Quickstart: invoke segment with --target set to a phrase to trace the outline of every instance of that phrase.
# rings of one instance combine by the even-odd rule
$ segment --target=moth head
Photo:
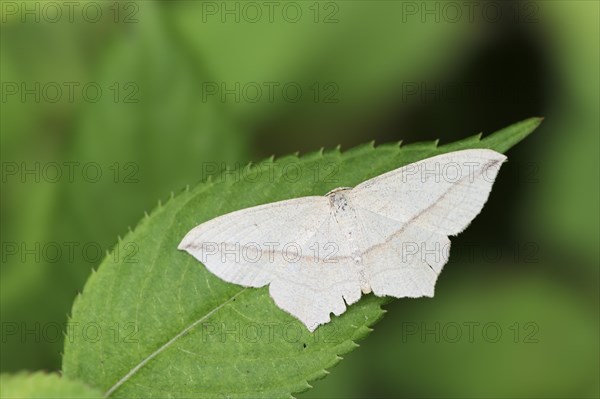
[[[344,191],[350,190],[353,188],[351,187],[339,187],[332,190],[325,194],[325,196],[331,197],[332,196],[339,192]]]

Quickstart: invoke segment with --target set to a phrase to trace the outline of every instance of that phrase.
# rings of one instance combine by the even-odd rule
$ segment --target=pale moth
[[[276,305],[298,319],[311,331],[330,321],[330,314],[340,315],[363,295],[372,292],[377,296],[408,297],[434,296],[435,281],[449,257],[450,241],[448,237],[462,232],[482,209],[505,156],[495,151],[484,149],[472,149],[447,153],[416,162],[365,181],[353,188],[343,187],[334,189],[324,196],[310,196],[261,205],[222,215],[199,225],[188,232],[177,248],[186,251],[206,266],[208,270],[225,281],[248,287],[262,287],[269,284],[269,292]]]

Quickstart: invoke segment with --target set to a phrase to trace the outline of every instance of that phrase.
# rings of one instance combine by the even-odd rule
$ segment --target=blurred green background
[[[599,137],[600,13],[598,1],[559,1],[515,2],[306,1],[276,2],[272,9],[262,2],[141,1],[119,2],[1,2],[1,157],[2,161],[1,220],[1,371],[60,370],[63,327],[75,296],[105,251],[161,199],[206,177],[207,166],[233,167],[270,156],[342,146],[343,150],[364,142],[441,140],[442,144],[483,131],[488,133],[530,116],[546,117],[538,130],[510,152],[486,208],[467,231],[453,240],[452,256],[438,282],[435,299],[395,300],[371,335],[321,382],[300,397],[593,397],[599,396]]]

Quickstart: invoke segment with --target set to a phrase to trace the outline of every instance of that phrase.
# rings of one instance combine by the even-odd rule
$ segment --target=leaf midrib
[[[137,373],[140,369],[165,350],[181,337],[198,325],[223,308],[229,303],[234,301],[237,297],[247,290],[246,286],[220,304],[182,330],[176,335],[144,359],[130,370],[129,372],[110,388],[107,391],[104,395],[104,397],[109,397],[122,385]]]

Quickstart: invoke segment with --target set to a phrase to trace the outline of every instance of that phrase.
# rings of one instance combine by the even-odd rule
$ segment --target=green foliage
[[[102,398],[101,392],[86,385],[78,381],[71,380],[60,376],[56,374],[48,374],[40,372],[35,373],[21,373],[14,375],[1,374],[0,379],[0,397],[4,399],[28,399],[32,398],[47,399],[68,399],[72,398],[83,399]]]
[[[3,13],[13,7],[45,10],[45,3],[3,2],[0,30],[0,72],[2,84],[65,82],[97,82],[105,93],[98,103],[83,101],[79,89],[72,102],[65,93],[58,103],[11,97],[0,105],[0,157],[3,164],[46,165],[67,162],[99,162],[105,174],[97,184],[83,181],[79,172],[73,183],[40,181],[15,175],[2,182],[0,193],[0,234],[3,242],[32,247],[59,244],[63,256],[54,263],[44,253],[11,255],[3,250],[0,271],[0,324],[17,328],[1,336],[0,372],[60,369],[64,336],[45,333],[63,328],[74,298],[102,259],[93,250],[83,257],[82,245],[92,243],[106,250],[160,198],[199,179],[202,163],[231,164],[280,154],[368,142],[419,141],[439,138],[446,144],[482,127],[491,132],[505,122],[539,114],[548,117],[541,130],[511,151],[482,215],[453,242],[451,264],[436,286],[436,299],[393,301],[373,336],[336,367],[334,374],[298,396],[307,398],[418,397],[600,397],[598,319],[600,137],[599,100],[600,3],[559,1],[507,2],[477,5],[474,15],[464,7],[459,21],[449,21],[455,6],[422,2],[320,2],[318,24],[313,19],[314,2],[301,2],[304,19],[294,24],[282,19],[282,2],[272,23],[265,18],[255,24],[216,12],[205,19],[204,7],[216,3],[197,1],[120,1],[120,23],[114,20],[115,1],[101,2],[103,20],[93,24],[80,18],[83,4],[75,5],[75,22],[68,21],[66,6],[59,22],[47,22],[55,7],[40,16]],[[458,343],[402,338],[404,323],[467,322],[500,322],[504,333],[501,342],[468,341],[465,332]],[[301,84],[305,97],[298,103],[282,100],[280,89],[271,102],[265,93],[257,103],[216,95],[202,102],[204,82],[254,84],[291,82]],[[514,343],[509,325],[533,322],[539,326],[539,343]],[[324,102],[328,82],[336,85],[338,102]],[[128,83],[136,83],[138,103],[122,102],[131,89]],[[122,181],[132,170],[126,163],[138,165],[135,185]],[[130,324],[119,330],[121,341],[134,338]],[[120,83],[120,101],[112,103],[114,82]],[[114,182],[110,166],[119,163],[119,182]],[[427,15],[411,14],[407,8],[416,5]],[[78,244],[73,260],[65,243]],[[313,84],[319,84],[319,101],[313,100]],[[96,327],[90,324],[85,337],[93,339]],[[114,340],[115,326],[101,332]],[[240,2],[217,2],[230,10]],[[133,9],[136,23],[123,23]],[[120,254],[125,257],[133,247],[122,245]],[[84,334],[80,325],[68,337]],[[324,23],[333,11],[336,23]]]
[[[349,352],[383,314],[381,307],[388,299],[369,295],[349,308],[346,313],[311,334],[294,318],[276,307],[268,295],[268,289],[247,289],[221,281],[190,256],[176,249],[181,238],[195,225],[225,213],[260,204],[308,195],[322,195],[334,187],[351,186],[372,177],[415,161],[446,152],[470,148],[488,148],[505,151],[531,133],[540,123],[540,118],[533,118],[513,125],[483,139],[477,136],[439,147],[436,142],[407,145],[360,146],[343,153],[338,150],[268,160],[186,190],[156,209],[122,240],[91,277],[73,307],[71,322],[73,327],[66,338],[63,371],[67,377],[79,379],[113,396],[122,397],[168,396],[173,397],[283,397],[310,388],[307,382],[327,375],[326,370],[339,362],[341,354]],[[94,326],[92,335],[88,326]]]

